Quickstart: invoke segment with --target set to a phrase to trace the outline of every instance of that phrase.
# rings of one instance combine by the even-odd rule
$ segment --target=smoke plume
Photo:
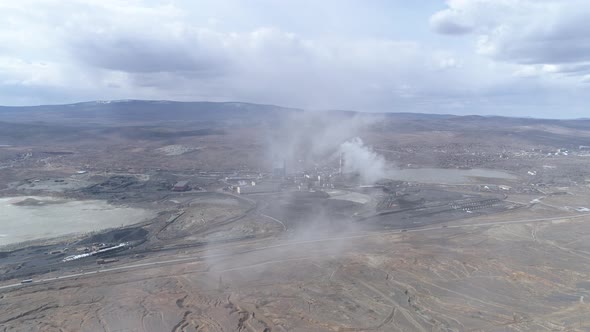
[[[352,115],[340,112],[302,112],[289,116],[276,127],[268,141],[270,146],[268,158],[271,164],[285,161],[290,172],[310,169],[316,166],[332,162],[336,165],[340,152],[346,152],[349,156],[349,166],[356,170],[362,166],[362,159],[367,158],[371,160],[380,160],[375,153],[371,154],[369,149],[365,147],[359,139],[361,148],[355,147],[358,143],[355,137],[361,136],[364,131],[369,129],[378,119],[367,115]],[[375,173],[377,164],[373,164],[371,171],[367,175]],[[373,176],[368,176],[368,179],[373,179]],[[383,164],[382,160],[379,164]]]
[[[343,171],[346,173],[355,173],[359,175],[362,183],[371,184],[385,177],[386,173],[386,163],[383,157],[375,152],[363,143],[362,139],[356,137],[341,144],[339,150],[343,157],[344,162],[343,167]]]

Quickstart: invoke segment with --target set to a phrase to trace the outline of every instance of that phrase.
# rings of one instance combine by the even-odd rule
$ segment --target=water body
[[[137,223],[153,217],[154,213],[150,211],[136,208],[113,206],[104,201],[96,200],[86,200],[82,201],[59,199],[47,197],[23,196],[19,197],[0,198],[0,246],[27,241],[56,237],[68,234],[78,234]]]
[[[396,170],[389,172],[387,177],[393,180],[408,181],[414,182],[429,183],[457,184],[464,183],[472,183],[476,182],[476,178],[482,178],[503,179],[512,180],[516,179],[516,176],[502,171],[486,169],[452,169],[430,168],[418,168],[416,169],[406,169]]]

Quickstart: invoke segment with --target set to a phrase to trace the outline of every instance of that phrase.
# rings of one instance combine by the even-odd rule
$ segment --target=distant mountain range
[[[60,105],[20,106],[0,106],[0,120],[37,121],[45,121],[50,122],[54,121],[81,120],[93,122],[132,121],[146,122],[177,121],[215,121],[233,119],[244,119],[266,117],[270,117],[278,113],[284,113],[297,112],[301,110],[276,106],[235,102],[188,102],[166,101],[132,100],[120,100],[118,101],[94,101]]]
[[[201,122],[237,120],[272,120],[290,114],[305,111],[301,109],[270,105],[239,102],[186,102],[159,100],[114,100],[112,101],[93,101],[59,105],[21,106],[0,106],[0,121],[51,122],[67,122],[74,121],[80,123],[112,123],[137,122],[141,123],[152,122],[197,121]],[[555,123],[568,126],[588,125],[590,119],[566,120],[560,120],[473,115],[461,116],[446,114],[405,113],[369,113],[349,111],[330,110],[323,113],[345,116],[361,115],[368,116],[379,116],[402,121],[423,120],[450,121],[454,123],[474,124],[480,122],[492,122],[496,124],[546,124]]]
[[[325,111],[306,111],[294,108],[238,102],[194,102],[123,100],[119,101],[96,101],[62,105],[51,105],[12,107],[0,106],[0,144],[24,144],[44,142],[72,143],[84,140],[92,142],[116,138],[138,140],[168,140],[172,142],[178,138],[214,135],[223,135],[238,129],[246,133],[250,129],[257,131],[301,125],[294,116],[304,113],[321,119],[319,123],[347,121],[356,116],[372,124],[365,129],[380,135],[407,135],[411,137],[438,132],[446,132],[452,135],[458,135],[467,140],[485,139],[491,141],[509,138],[511,142],[520,142],[524,144],[538,144],[550,146],[576,148],[581,145],[590,145],[590,119],[560,120],[471,115],[467,116],[413,113],[369,113],[331,110]]]

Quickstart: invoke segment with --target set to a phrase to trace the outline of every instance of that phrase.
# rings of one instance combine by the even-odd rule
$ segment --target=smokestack
[[[343,152],[340,153],[339,164],[339,175],[342,175],[342,171],[343,159]]]

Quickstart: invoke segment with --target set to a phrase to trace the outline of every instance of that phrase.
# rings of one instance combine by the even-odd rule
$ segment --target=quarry
[[[235,123],[234,106],[218,105],[218,113],[208,113],[193,104],[195,116],[175,110],[171,105],[128,101],[115,117],[101,116],[101,127],[86,128],[88,114],[74,107],[34,124],[23,119],[21,113],[6,113],[10,123],[0,123],[0,198],[0,327],[4,330],[50,331],[54,330],[201,331],[582,331],[590,329],[590,263],[590,172],[582,146],[590,145],[588,120],[550,122],[562,129],[559,134],[539,133],[549,120],[506,118],[474,119],[389,115],[292,112],[286,109],[252,111],[241,125]],[[179,122],[147,117],[152,107],[165,107]],[[509,124],[521,139],[507,141],[504,134]],[[33,134],[25,138],[10,131],[16,126]],[[93,109],[120,107],[121,103],[92,105]],[[140,119],[131,110],[142,110]]]

